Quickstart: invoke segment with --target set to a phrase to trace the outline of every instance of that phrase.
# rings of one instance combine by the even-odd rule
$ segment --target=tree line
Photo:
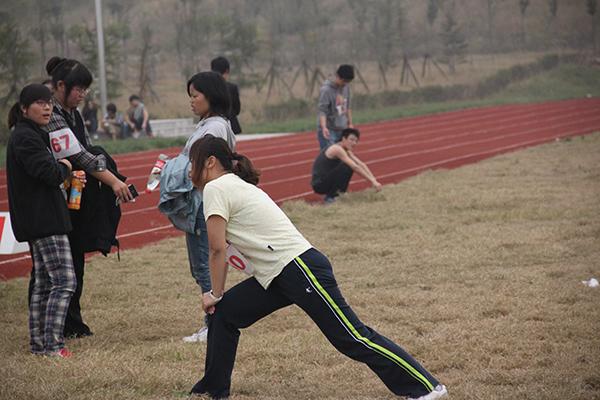
[[[124,82],[144,97],[155,96],[156,67],[167,60],[176,60],[175,64],[182,78],[207,67],[207,60],[218,53],[227,56],[235,67],[235,78],[243,85],[255,85],[257,89],[290,91],[295,82],[302,82],[310,95],[325,75],[318,66],[347,59],[357,65],[360,79],[360,63],[376,62],[381,88],[387,88],[391,67],[402,65],[402,83],[415,84],[429,71],[452,75],[468,53],[531,50],[560,46],[587,48],[597,52],[597,0],[308,0],[300,2],[293,0],[230,0],[225,2],[214,0],[104,0],[105,41],[109,97],[119,96]],[[53,54],[81,59],[95,74],[98,67],[93,3],[74,0],[24,0],[0,7],[0,82],[3,92],[0,97],[0,105],[14,101],[17,91],[27,80],[43,75],[44,62]],[[565,32],[556,23],[562,12],[569,7],[579,7],[589,18],[589,35],[583,35],[583,44],[572,38],[582,37],[580,26],[573,26],[574,32]],[[499,15],[512,17],[519,23],[516,32],[507,32],[506,23]],[[527,29],[533,19],[546,27],[544,32],[532,32]],[[295,69],[293,82],[283,78],[282,70]],[[412,67],[407,60],[423,56],[421,68]]]

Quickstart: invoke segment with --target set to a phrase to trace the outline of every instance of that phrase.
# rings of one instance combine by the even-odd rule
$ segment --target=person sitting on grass
[[[324,199],[325,203],[330,203],[334,201],[339,194],[346,192],[353,173],[356,172],[372,184],[376,191],[380,191],[382,187],[365,163],[360,160],[353,152],[354,147],[358,144],[360,133],[358,129],[352,128],[346,128],[342,132],[340,141],[327,147],[320,152],[313,165],[311,186],[316,193],[325,195]]]
[[[225,140],[208,135],[195,142],[190,150],[191,178],[194,186],[202,191],[209,246],[209,266],[212,290],[203,294],[203,309],[210,314],[204,377],[193,386],[191,393],[222,399],[230,395],[231,380],[241,329],[246,328],[279,309],[296,304],[309,316],[338,351],[353,359],[365,363],[394,394],[420,400],[432,400],[447,396],[446,388],[402,348],[363,323],[346,302],[338,286],[329,259],[310,244],[284,213],[266,193],[257,187],[259,175],[248,158],[231,150]],[[226,257],[228,240],[252,265],[254,275],[225,291],[225,286],[228,267]]]
[[[139,96],[135,95],[131,95],[129,99],[130,106],[125,115],[126,128],[128,137],[139,138],[141,134],[144,134],[152,138],[152,130],[149,121],[149,113],[147,109]]]
[[[114,140],[122,137],[125,123],[122,113],[118,112],[115,103],[109,103],[106,107],[106,113],[103,118],[100,130],[106,135]]]

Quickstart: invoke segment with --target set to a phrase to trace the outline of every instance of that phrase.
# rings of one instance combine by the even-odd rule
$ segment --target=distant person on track
[[[51,57],[46,66],[46,71],[52,78],[53,90],[53,108],[50,121],[46,127],[47,137],[57,132],[68,133],[70,138],[69,142],[62,142],[56,149],[52,145],[53,150],[59,150],[64,147],[76,145],[81,148],[79,152],[68,157],[74,169],[86,171],[88,186],[85,191],[99,187],[110,188],[119,201],[126,202],[133,199],[128,187],[123,180],[110,170],[108,163],[107,154],[96,154],[87,130],[82,116],[77,107],[84,99],[93,80],[91,72],[82,64],[76,60],[56,57]],[[82,202],[82,210],[71,211],[73,230],[69,235],[70,246],[77,280],[77,289],[71,300],[65,325],[65,336],[74,338],[92,335],[92,331],[83,321],[81,313],[80,299],[82,294],[85,263],[85,253],[94,251],[98,248],[90,249],[89,243],[96,240],[96,232],[90,232],[88,222],[82,217],[90,200]],[[96,198],[93,203],[98,204]]]
[[[222,75],[226,82],[231,101],[230,106],[230,111],[228,114],[228,118],[231,124],[231,128],[236,135],[242,132],[240,124],[238,120],[238,115],[240,114],[241,106],[239,91],[238,86],[230,82],[229,83],[230,69],[230,63],[226,58],[221,56],[216,58],[211,61],[211,71],[220,73]]]
[[[216,399],[227,398],[230,394],[231,379],[241,330],[246,328],[279,309],[296,304],[309,316],[338,351],[353,359],[367,364],[393,393],[414,399],[431,400],[444,396],[447,390],[409,354],[393,342],[362,323],[346,302],[337,284],[329,260],[306,240],[283,212],[266,193],[257,187],[259,173],[245,156],[231,151],[223,139],[207,136],[194,143],[190,152],[192,167],[191,175],[194,185],[202,191],[210,252],[209,262],[212,290],[203,296],[203,308],[210,314],[208,340],[204,376],[190,391],[194,394],[206,394]],[[227,242],[236,247],[252,264],[254,275],[225,291],[228,266],[226,262]]]
[[[47,133],[41,128],[49,123],[52,112],[52,92],[43,84],[27,85],[21,92],[18,103],[11,109],[8,120],[11,132],[7,147],[6,168],[10,217],[16,240],[29,242],[33,263],[33,274],[29,313],[30,351],[34,354],[67,358],[71,355],[64,343],[64,325],[70,300],[77,286],[68,235],[72,228],[68,208],[60,185],[71,176],[72,164],[66,159],[56,160],[49,150],[50,146]]]
[[[341,136],[341,131],[346,128],[353,128],[352,118],[350,84],[354,78],[354,68],[350,65],[344,64],[339,66],[333,79],[329,79],[325,81],[321,88],[318,103],[318,119],[317,136],[321,150],[332,144],[338,142]]]
[[[135,95],[131,95],[129,98],[129,102],[130,106],[125,115],[125,119],[128,137],[139,138],[142,134],[149,137],[152,137],[152,132],[149,121],[149,113],[147,109],[139,96]]]
[[[338,194],[346,192],[353,173],[356,172],[366,179],[377,191],[381,190],[382,186],[377,180],[366,164],[359,159],[353,152],[354,147],[358,144],[360,133],[357,129],[351,128],[346,128],[341,133],[341,140],[335,144],[331,145],[320,152],[313,165],[311,186],[316,193],[325,195],[324,202],[329,203],[334,202]]]
[[[230,102],[225,79],[217,72],[201,72],[189,79],[186,87],[192,111],[196,116],[200,117],[200,121],[184,147],[180,155],[168,161],[161,173],[159,210],[170,218],[175,227],[186,232],[186,242],[191,273],[203,295],[211,290],[210,274],[208,268],[208,240],[205,221],[202,210],[202,199],[198,192],[194,189],[189,176],[189,152],[194,143],[206,135],[210,135],[224,139],[233,152],[236,140],[227,117],[230,107]],[[208,333],[206,324],[192,335],[182,338],[186,342],[198,342],[205,341]]]

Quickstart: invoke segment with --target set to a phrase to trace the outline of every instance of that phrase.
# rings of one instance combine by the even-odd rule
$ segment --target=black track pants
[[[362,323],[345,301],[337,285],[328,259],[315,249],[310,249],[288,264],[266,291],[254,278],[247,279],[227,291],[210,319],[205,370],[205,375],[192,389],[192,393],[207,393],[216,399],[229,396],[233,368],[241,329],[248,327],[260,319],[285,306],[296,304],[308,314],[335,348],[350,358],[367,364],[393,393],[404,396],[419,397],[432,391],[439,382],[411,356],[399,346]]]

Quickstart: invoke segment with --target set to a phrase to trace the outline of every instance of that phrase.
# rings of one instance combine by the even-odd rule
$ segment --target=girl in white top
[[[214,398],[229,397],[232,372],[240,333],[239,329],[245,328],[280,308],[295,304],[305,311],[338,350],[349,357],[367,364],[393,393],[414,399],[429,400],[446,396],[446,388],[442,385],[412,357],[396,344],[362,323],[346,303],[338,287],[329,260],[307,241],[270,197],[257,186],[259,174],[246,157],[231,151],[224,140],[208,135],[194,143],[189,154],[192,165],[191,177],[195,186],[202,191],[209,243],[209,262],[212,290],[203,295],[203,308],[210,314],[205,375],[192,389],[192,393],[205,393]],[[227,270],[226,255],[227,241],[235,246],[253,266],[254,276],[225,291]]]

